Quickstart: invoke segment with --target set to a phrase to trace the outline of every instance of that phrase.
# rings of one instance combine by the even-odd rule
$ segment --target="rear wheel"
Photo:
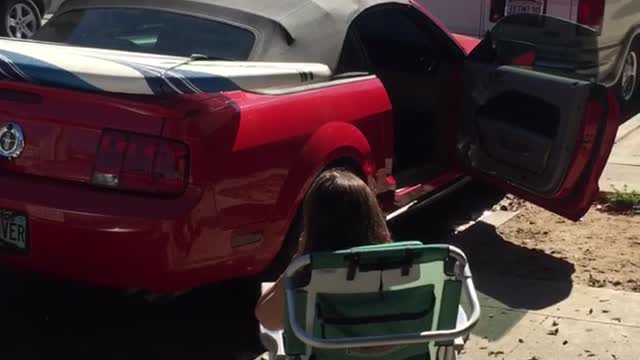
[[[624,115],[630,115],[638,109],[638,96],[639,86],[638,82],[640,66],[640,41],[636,40],[635,39],[629,51],[625,56],[621,74],[617,84],[617,90],[621,109]]]
[[[40,27],[42,20],[39,11],[35,5],[31,0],[9,0],[0,5],[1,12],[0,15],[0,35],[6,37],[24,39],[31,38]]]

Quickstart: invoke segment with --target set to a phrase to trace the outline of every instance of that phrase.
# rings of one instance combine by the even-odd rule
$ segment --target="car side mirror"
[[[528,66],[532,66],[535,64],[537,55],[537,49],[533,44],[525,42],[506,40],[501,40],[496,43],[496,53],[498,62],[503,65]]]

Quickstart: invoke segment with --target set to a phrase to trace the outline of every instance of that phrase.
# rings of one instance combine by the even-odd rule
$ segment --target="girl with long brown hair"
[[[323,172],[315,181],[310,188],[303,204],[303,233],[299,242],[297,256],[314,252],[335,251],[358,246],[387,243],[391,241],[390,233],[387,227],[384,215],[379,207],[374,195],[365,182],[354,174],[344,170],[336,169]],[[271,330],[284,329],[284,284],[281,276],[273,287],[263,294],[259,300],[255,310],[256,316],[264,327]]]

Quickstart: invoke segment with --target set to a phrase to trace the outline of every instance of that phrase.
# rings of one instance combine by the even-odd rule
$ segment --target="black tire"
[[[638,112],[639,108],[640,96],[638,95],[640,92],[640,42],[637,38],[633,42],[631,47],[628,52],[624,55],[622,68],[619,80],[618,81],[615,86],[617,95],[624,120]]]
[[[0,36],[15,38],[30,38],[42,26],[42,18],[39,10],[33,1],[29,0],[10,0],[3,2],[0,6]],[[17,25],[16,21],[21,21]],[[13,18],[13,24],[10,22]]]

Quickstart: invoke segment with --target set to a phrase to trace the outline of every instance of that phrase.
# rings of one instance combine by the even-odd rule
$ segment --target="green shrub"
[[[636,207],[640,206],[640,193],[636,191],[628,191],[628,186],[624,185],[622,190],[619,189],[612,185],[613,192],[609,192],[605,194],[605,199],[609,206],[614,209],[620,211],[631,210]]]

